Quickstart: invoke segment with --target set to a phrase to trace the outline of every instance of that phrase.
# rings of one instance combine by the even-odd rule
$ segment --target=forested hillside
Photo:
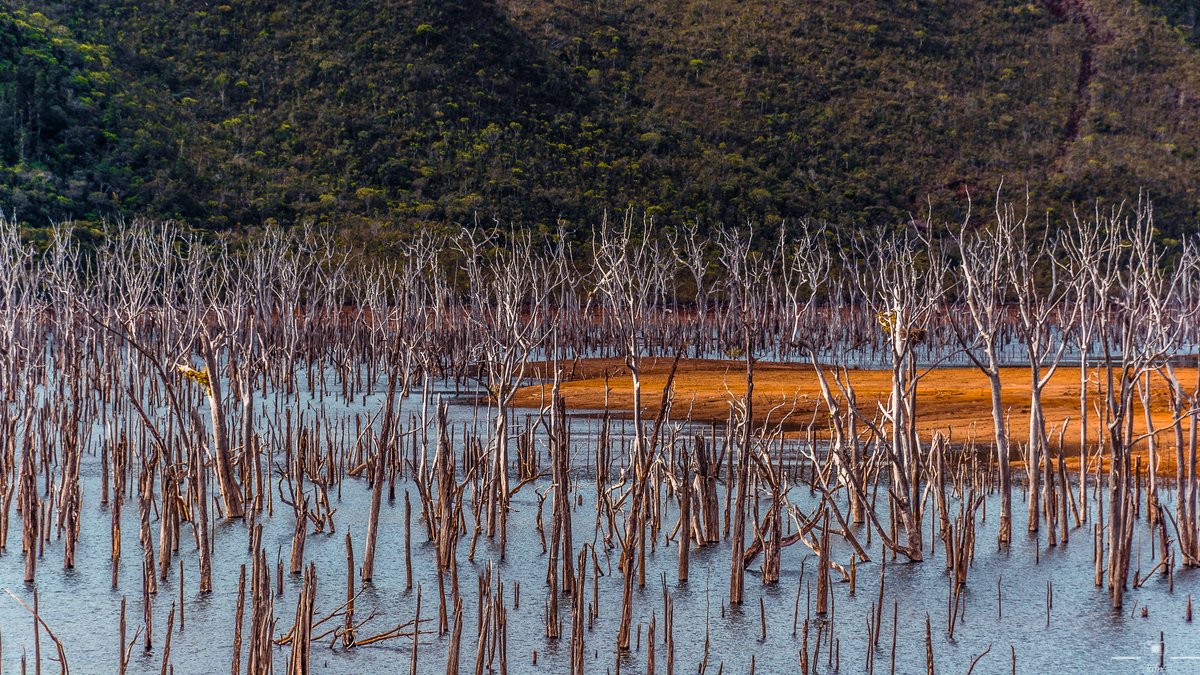
[[[371,238],[420,224],[496,218],[522,227],[589,226],[602,212],[632,205],[666,222],[757,222],[809,217],[854,227],[904,221],[931,205],[943,216],[957,217],[968,195],[987,204],[1002,180],[1019,199],[1028,185],[1034,207],[1062,215],[1075,203],[1133,198],[1144,188],[1155,201],[1158,220],[1170,231],[1194,229],[1200,218],[1200,67],[1193,3],[1179,0],[914,1],[718,2],[511,0],[337,2],[333,0],[250,1],[21,0],[0,11],[0,207],[32,226],[65,216],[93,222],[116,214],[174,218],[211,229],[324,220]]]

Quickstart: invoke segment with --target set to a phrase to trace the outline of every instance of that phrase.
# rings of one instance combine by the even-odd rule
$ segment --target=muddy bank
[[[976,368],[952,367],[932,369],[921,381],[917,390],[918,427],[924,438],[941,431],[955,442],[991,445],[994,430],[988,381]],[[818,382],[812,367],[806,364],[759,362],[754,369],[754,406],[756,422],[780,426],[788,433],[823,433]],[[703,359],[681,359],[675,381],[673,416],[704,422],[727,422],[733,402],[745,394],[745,367],[742,361]],[[623,359],[587,359],[564,365],[561,392],[570,410],[604,409],[629,413],[633,405],[632,381]],[[1080,439],[1080,368],[1059,367],[1042,393],[1048,432],[1056,453],[1060,442],[1077,468]],[[1029,436],[1028,419],[1031,379],[1028,367],[1010,367],[1002,370],[1003,400],[1009,419],[1009,437],[1016,443],[1027,443]],[[1174,446],[1167,386],[1155,375],[1151,379],[1151,419],[1156,432],[1160,474],[1173,475],[1175,470]],[[890,395],[891,371],[850,370],[849,375],[860,405],[875,402],[885,406]],[[649,414],[656,412],[671,362],[670,358],[646,359],[642,366],[643,407]],[[1102,403],[1104,374],[1100,369],[1087,370],[1088,439],[1091,446],[1104,430],[1096,407]],[[515,405],[537,408],[550,396],[550,384],[528,386],[516,392]],[[1146,431],[1145,415],[1138,403],[1134,429],[1140,434]],[[1196,381],[1195,367],[1176,369],[1182,382]],[[544,363],[533,369],[537,377],[549,377],[552,372]],[[1147,451],[1147,440],[1136,447],[1143,457]]]

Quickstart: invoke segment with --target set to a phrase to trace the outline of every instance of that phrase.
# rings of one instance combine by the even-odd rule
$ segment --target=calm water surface
[[[1200,602],[1200,570],[1177,570],[1172,593],[1159,575],[1127,593],[1126,609],[1114,612],[1105,589],[1094,586],[1091,525],[1072,531],[1070,543],[1052,548],[1026,533],[1023,496],[1018,491],[1014,506],[1016,540],[1009,551],[995,550],[997,500],[989,497],[966,590],[966,608],[951,641],[946,633],[949,583],[940,542],[935,556],[917,564],[887,564],[882,631],[874,672],[889,672],[893,599],[898,601],[896,673],[925,673],[925,616],[931,617],[937,673],[965,673],[975,657],[990,646],[974,673],[1011,673],[1013,649],[1018,673],[1156,673],[1160,632],[1165,642],[1164,672],[1200,674],[1200,628],[1184,619],[1189,594]],[[676,582],[677,549],[659,538],[656,550],[647,555],[647,587],[636,591],[634,617],[640,633],[640,648],[619,657],[621,673],[646,673],[647,649],[656,649],[657,673],[667,672],[662,628],[664,583],[675,604],[675,668],[678,673],[697,673],[708,635],[710,672],[748,673],[752,657],[758,673],[799,672],[800,637],[791,630],[798,597],[801,622],[815,593],[815,556],[800,543],[783,550],[781,582],[764,587],[756,566],[747,574],[745,606],[726,608],[730,559],[728,542],[693,550],[690,581]],[[142,624],[141,562],[136,502],[127,502],[123,514],[124,555],[119,567],[119,588],[111,589],[109,508],[100,506],[99,459],[86,455],[82,468],[83,513],[76,570],[62,570],[62,541],[52,538],[38,567],[36,586],[43,618],[64,642],[72,673],[116,673],[120,603],[126,597],[130,637]],[[534,525],[542,482],[524,487],[513,500],[507,556],[501,561],[496,543],[481,536],[474,562],[467,560],[469,536],[459,546],[460,583],[464,598],[463,671],[475,672],[476,576],[491,563],[505,583],[520,581],[520,607],[507,587],[509,673],[563,673],[568,669],[571,626],[568,601],[561,602],[563,639],[549,641],[544,634],[546,556]],[[214,592],[198,594],[197,558],[190,528],[183,527],[185,615],[172,638],[171,659],[176,673],[223,673],[230,669],[239,566],[251,564],[245,523],[219,523],[214,534]],[[416,518],[418,500],[412,483],[398,481],[396,501],[383,503],[374,583],[357,598],[356,617],[376,616],[358,634],[373,635],[413,618],[418,594],[405,588],[403,491],[414,493],[413,554],[415,580],[423,588],[422,617],[437,617],[437,584],[432,551]],[[601,566],[599,619],[585,634],[588,673],[615,673],[618,665],[614,647],[620,613],[621,578],[616,571],[619,549],[606,550],[595,528],[595,483],[588,468],[595,420],[575,416],[573,440],[578,444],[574,544],[595,543]],[[330,613],[345,600],[346,569],[344,534],[350,531],[360,565],[370,494],[365,480],[347,479],[334,499],[336,532],[309,535],[304,554],[318,566],[317,618]],[[821,626],[823,636],[832,630],[841,673],[866,672],[866,621],[879,589],[878,539],[870,547],[875,560],[858,566],[857,595],[844,583],[833,584],[834,621]],[[348,650],[326,643],[313,644],[314,672],[335,674],[408,672],[412,645],[411,637]],[[5,593],[0,596],[0,664],[5,672],[19,673],[23,653],[33,673],[33,618]],[[179,597],[177,565],[152,601],[154,644],[149,654],[136,644],[130,672],[159,673],[168,612]],[[14,513],[8,551],[0,555],[0,585],[32,604],[34,586],[24,584],[19,522]],[[265,550],[287,561],[294,523],[291,510],[276,500],[276,517],[262,519]],[[449,638],[433,634],[420,637],[418,672],[444,674]],[[301,579],[287,575],[275,606],[277,637],[292,625]],[[1143,573],[1154,565],[1149,532],[1141,521],[1135,535]],[[57,672],[52,641],[42,633],[43,672]],[[477,416],[462,402],[451,407],[454,424],[472,424]],[[812,509],[817,501],[803,486],[791,490],[793,504]],[[834,672],[827,649],[821,650],[816,672]],[[285,673],[288,647],[276,649],[275,668]],[[846,564],[851,553],[845,544],[834,546],[833,558]],[[648,644],[645,627],[657,616],[656,645]],[[1053,606],[1047,623],[1047,583],[1053,583]],[[760,599],[767,618],[767,636],[761,637]],[[666,518],[672,528],[678,511],[672,499]],[[377,399],[358,402],[374,411]],[[815,618],[809,643],[812,650],[817,630]]]

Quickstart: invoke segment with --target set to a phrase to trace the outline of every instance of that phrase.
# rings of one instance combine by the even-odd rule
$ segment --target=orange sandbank
[[[973,367],[951,367],[931,369],[918,383],[917,427],[924,438],[940,430],[956,442],[975,440],[982,445],[991,445],[993,434],[990,392],[986,377]],[[754,408],[756,421],[774,425],[782,421],[784,431],[799,432],[808,428],[821,397],[815,372],[808,364],[759,362],[754,369]],[[673,417],[709,422],[727,421],[732,401],[745,396],[744,361],[689,359],[680,361],[675,381]],[[603,409],[607,394],[609,409],[625,412],[632,411],[632,382],[622,359],[591,359],[563,366],[564,381],[559,388],[569,409]],[[1077,468],[1080,437],[1080,368],[1060,367],[1042,392],[1050,443],[1056,448],[1064,425],[1063,446]],[[1028,367],[1013,367],[1002,369],[1003,401],[1009,421],[1009,433],[1013,443],[1027,443],[1031,379]],[[1175,453],[1167,386],[1161,376],[1151,374],[1151,419],[1156,430],[1160,474],[1174,475]],[[851,370],[850,375],[860,406],[867,408],[889,399],[891,371]],[[650,415],[656,413],[671,363],[670,359],[644,359],[642,367],[643,411]],[[1101,371],[1088,369],[1089,446],[1099,438],[1099,421],[1096,411]],[[540,407],[550,394],[550,384],[525,387],[517,392],[514,403],[523,407]],[[1189,389],[1197,378],[1196,368],[1177,368],[1177,374]],[[1140,401],[1136,406],[1134,428],[1139,434],[1147,429]],[[1145,456],[1148,443],[1143,440],[1136,449]],[[814,430],[820,434],[823,424],[818,414]],[[547,367],[541,366],[536,375],[548,376]]]

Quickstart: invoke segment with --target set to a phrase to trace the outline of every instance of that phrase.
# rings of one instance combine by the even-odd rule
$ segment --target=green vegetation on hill
[[[525,0],[251,1],[22,0],[20,9],[0,14],[0,205],[29,223],[68,216],[91,220],[118,213],[178,218],[214,229],[323,219],[372,237],[413,224],[496,218],[526,227],[588,226],[606,210],[632,205],[670,223],[685,220],[773,223],[781,218],[811,217],[848,225],[893,223],[923,212],[928,202],[947,217],[960,214],[967,194],[986,205],[1003,180],[1014,198],[1028,186],[1036,207],[1065,213],[1072,203],[1134,198],[1142,187],[1154,198],[1159,222],[1177,231],[1200,223],[1200,53],[1191,45],[1190,4],[1181,1],[1087,0],[925,2],[913,0],[822,0],[808,3]]]
[[[122,209],[170,209],[171,199],[151,183],[156,172],[172,166],[170,153],[164,153],[162,138],[146,139],[153,110],[140,110],[129,105],[129,90],[112,64],[111,50],[104,46],[75,39],[70,30],[41,14],[0,11],[0,206],[8,216],[42,225],[50,219],[74,217],[90,221]]]
[[[1200,46],[1200,3],[1196,0],[1141,0],[1147,6],[1158,19],[1172,26],[1186,39],[1194,46]]]

